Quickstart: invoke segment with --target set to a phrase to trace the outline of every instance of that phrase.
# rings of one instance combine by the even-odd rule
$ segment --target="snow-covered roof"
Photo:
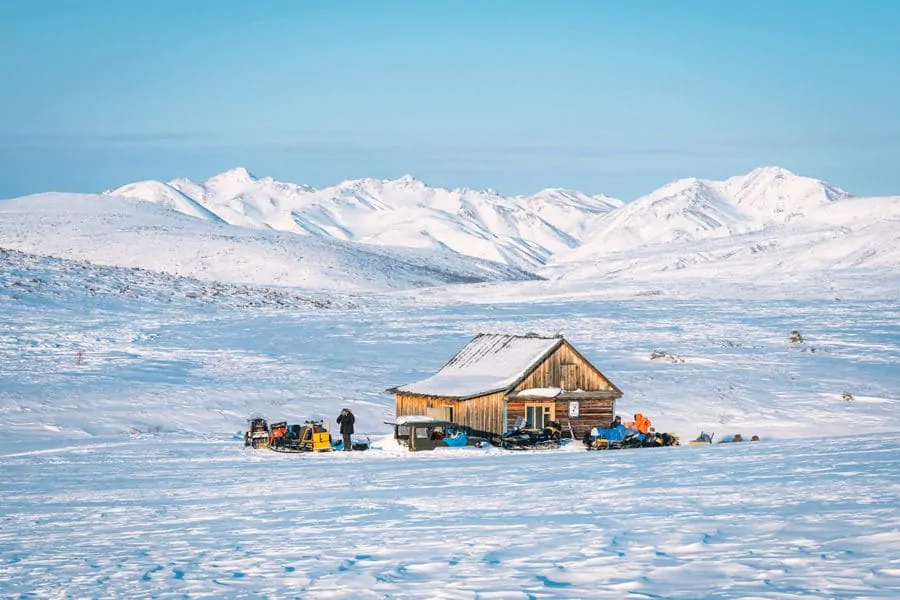
[[[436,421],[436,419],[432,417],[425,415],[401,415],[395,419],[394,423],[398,425],[402,425],[416,423],[432,423]]]
[[[516,383],[563,342],[563,337],[520,336],[501,334],[479,334],[472,340],[436,374],[426,379],[394,388],[392,392],[466,399],[507,389]]]

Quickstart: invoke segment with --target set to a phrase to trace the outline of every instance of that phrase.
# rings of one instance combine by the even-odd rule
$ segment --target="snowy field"
[[[491,286],[387,295],[315,297],[238,287],[208,290],[205,283],[144,273],[125,281],[121,270],[98,268],[87,277],[51,260],[5,268],[0,288],[0,598],[264,597],[283,598],[900,598],[900,305],[895,300],[822,298],[734,300],[659,295],[545,300],[525,295],[514,301],[468,304]],[[401,454],[384,439],[394,402],[382,390],[432,374],[477,332],[562,333],[625,392],[618,413],[644,412],[661,429],[690,440],[701,431],[762,436],[762,443],[589,453],[576,447],[537,454],[470,449],[415,455]],[[357,412],[359,429],[381,448],[351,455],[286,456],[244,449],[238,435],[252,412],[295,422],[318,414],[331,420],[345,404]],[[806,344],[785,343],[790,330],[800,329]],[[655,349],[669,358],[650,360]]]
[[[100,443],[84,442],[41,452],[4,454],[0,460],[4,477],[0,523],[0,588],[6,597],[141,598],[635,598],[898,598],[900,592],[900,435],[608,452],[539,452],[519,454],[474,449],[407,455],[377,450],[349,455],[287,456],[245,449],[228,437],[161,434]]]
[[[618,405],[620,414],[647,413],[659,429],[694,438],[702,429],[777,439],[900,430],[900,304],[890,300],[709,300],[636,295],[631,298],[540,301],[527,297],[517,302],[474,304],[455,301],[451,289],[400,296],[343,296],[332,299],[238,287],[209,292],[202,283],[143,272],[142,279],[122,280],[122,270],[100,268],[89,273],[59,269],[65,262],[34,262],[0,274],[0,400],[2,445],[72,439],[162,430],[220,434],[240,430],[251,412],[294,421],[316,415],[333,418],[344,404],[356,411],[363,433],[385,433],[384,420],[393,417],[393,398],[383,390],[433,374],[478,332],[563,334],[625,393]],[[785,339],[793,329],[802,331],[806,344],[787,344]],[[650,360],[655,349],[667,354],[666,359]],[[844,391],[854,395],[854,403],[842,400]]]

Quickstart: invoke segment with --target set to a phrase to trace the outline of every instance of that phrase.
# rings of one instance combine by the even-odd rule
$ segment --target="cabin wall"
[[[397,417],[408,415],[428,415],[428,408],[437,408],[445,406],[453,407],[453,421],[462,426],[468,427],[474,434],[485,436],[492,434],[501,434],[506,430],[503,426],[504,420],[504,396],[503,391],[466,400],[451,399],[435,396],[421,396],[402,394],[396,394],[395,413]]]
[[[507,414],[506,429],[512,429],[517,416],[526,417],[526,405],[537,404],[554,404],[555,420],[560,423],[564,437],[569,431],[570,423],[576,439],[580,440],[594,427],[609,427],[614,417],[615,402],[613,398],[595,399],[578,399],[579,407],[579,417],[569,418],[569,400],[562,400],[535,398],[524,399],[509,400],[507,404]]]
[[[565,342],[545,360],[529,375],[514,388],[513,392],[535,388],[545,388],[556,387],[571,391],[578,390],[590,391],[609,390],[613,389],[609,381],[604,377],[589,363],[580,357],[568,343]]]
[[[499,435],[513,427],[517,416],[526,417],[525,404],[545,404],[550,403],[554,404],[555,419],[561,424],[564,434],[568,434],[570,422],[576,439],[580,439],[594,427],[608,427],[613,419],[615,402],[612,398],[594,399],[578,399],[579,407],[579,417],[569,418],[569,400],[562,400],[535,398],[512,400],[506,401],[506,418],[504,423],[504,401],[502,392],[465,400],[460,400],[429,396],[396,395],[396,415],[427,415],[429,408],[452,406],[454,410],[453,420],[460,425],[467,427],[474,433],[484,436]]]

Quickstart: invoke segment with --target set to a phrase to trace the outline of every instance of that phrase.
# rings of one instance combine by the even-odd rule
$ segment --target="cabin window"
[[[454,422],[454,406],[446,406],[432,407],[427,409],[427,415],[436,420]]]
[[[547,422],[555,420],[555,404],[551,403],[544,403],[542,404],[526,404],[525,409],[526,412],[525,417],[528,428],[535,429],[542,429],[546,426]]]

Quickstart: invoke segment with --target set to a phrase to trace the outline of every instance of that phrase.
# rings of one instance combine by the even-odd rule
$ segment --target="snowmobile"
[[[690,445],[711,445],[715,433],[708,433],[701,431],[701,434],[696,439],[689,442]]]
[[[269,439],[269,428],[266,420],[261,417],[253,417],[248,420],[249,426],[244,435],[244,445],[256,448],[264,448],[268,447]]]
[[[544,427],[540,430],[530,429],[518,419],[513,429],[503,434],[499,439],[499,444],[502,448],[512,450],[552,449],[560,447],[561,431],[560,423],[553,421],[547,421]]]
[[[611,427],[607,428],[600,428],[596,427],[586,434],[583,441],[588,450],[622,449],[623,441],[628,432],[625,426],[619,423]]]

